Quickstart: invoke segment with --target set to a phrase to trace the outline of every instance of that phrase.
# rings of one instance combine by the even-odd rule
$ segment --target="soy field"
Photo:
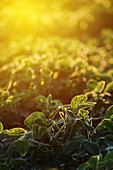
[[[37,0],[1,0],[0,3],[0,170],[91,170],[113,170],[113,0],[107,0]]]

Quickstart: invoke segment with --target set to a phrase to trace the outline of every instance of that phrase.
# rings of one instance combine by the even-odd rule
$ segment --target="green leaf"
[[[27,165],[27,161],[21,158],[16,158],[16,159],[11,161],[10,164],[10,165],[19,166],[26,166]]]
[[[12,142],[7,151],[8,157],[10,161],[11,158],[14,145],[15,147],[16,140],[13,142]]]
[[[98,125],[96,128],[97,132],[98,132],[102,131],[105,127],[105,123],[104,120],[106,119],[103,119]]]
[[[33,137],[36,138],[38,137],[38,130],[39,126],[36,124],[34,124],[33,127]]]
[[[96,87],[98,83],[96,80],[90,79],[87,84],[87,88],[90,90],[94,90]]]
[[[113,151],[111,151],[111,152],[106,154],[104,158],[104,167],[109,168],[113,168]]]
[[[51,113],[50,112],[49,118],[51,118],[55,117],[55,115],[62,109],[60,108],[57,109]]]
[[[105,92],[111,92],[109,91],[113,90],[113,81],[111,82],[106,85]]]
[[[83,144],[86,151],[93,155],[98,155],[99,153],[99,148],[97,144],[93,142],[88,141],[84,141]]]
[[[74,110],[75,109],[82,104],[87,100],[87,96],[85,95],[77,95],[79,96],[75,96],[71,101],[71,106]]]
[[[103,166],[100,165],[99,167],[100,160],[101,162],[102,160],[102,154],[94,156],[93,156],[86,162],[78,167],[78,170],[86,170],[88,168],[92,168],[94,170],[103,170]]]
[[[109,119],[105,119],[103,120],[99,123],[99,124],[96,129],[97,129],[98,132],[101,131],[106,128],[106,130],[107,128],[109,132],[113,133],[113,121],[112,121]]]
[[[94,106],[96,103],[97,102],[86,102],[82,104],[79,106],[79,109],[84,108],[84,109],[90,107]]]
[[[102,92],[105,86],[105,81],[100,81],[94,90],[95,92],[100,93]]]
[[[113,133],[113,121],[111,120],[107,120],[106,118],[105,123],[105,125],[109,132]]]
[[[64,149],[64,153],[65,155],[73,153],[75,151],[79,150],[79,142],[77,141],[71,141],[67,143]]]
[[[52,101],[52,95],[50,93],[47,98],[48,103],[51,105]]]
[[[24,129],[22,128],[13,128],[9,130],[5,133],[9,136],[12,136],[23,135],[28,132]]]
[[[17,140],[16,145],[17,150],[19,154],[23,157],[26,155],[29,148],[29,139],[25,140]]]
[[[37,109],[41,109],[43,111],[48,109],[48,102],[46,101],[39,103],[37,107],[39,108]]]
[[[56,99],[54,100],[52,100],[52,104],[58,105],[62,105],[61,101]]]
[[[86,170],[87,168],[91,168],[91,167],[88,162],[84,162],[86,163],[81,164],[78,168],[77,170]]]
[[[2,131],[2,134],[5,134],[9,131],[6,129]]]
[[[45,119],[45,117],[43,113],[41,112],[34,112],[28,116],[24,121],[25,126],[26,125],[30,125],[34,123],[34,119],[36,118],[40,118]]]
[[[34,101],[37,103],[46,101],[46,97],[42,96],[44,95],[40,95],[36,97],[35,96]]]
[[[113,114],[113,105],[111,106],[107,109],[107,110],[105,114],[105,117],[108,118]]]
[[[44,139],[45,135],[47,135],[47,133],[44,127],[39,126],[38,131],[38,138],[42,139],[43,137]]]
[[[0,133],[2,133],[3,129],[3,125],[0,121]]]
[[[44,126],[44,123],[42,118],[35,118],[34,122],[40,126]]]
[[[7,104],[11,103],[13,101],[14,97],[12,94],[11,96],[9,96],[5,102]]]
[[[109,170],[107,169],[112,170],[113,166],[113,159],[107,159],[103,161],[103,165],[107,170]]]
[[[88,110],[87,110],[79,110],[79,115],[83,118],[90,113],[89,112]]]
[[[97,156],[92,156],[88,161],[88,162],[91,168],[92,166],[93,170],[96,170],[97,164],[98,161]]]
[[[112,114],[109,119],[112,120],[113,120],[113,114]]]
[[[111,151],[111,152],[106,154],[104,158],[105,159],[113,159],[113,151]]]

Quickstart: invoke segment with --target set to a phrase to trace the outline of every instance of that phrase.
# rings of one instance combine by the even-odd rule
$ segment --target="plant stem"
[[[42,145],[49,146],[51,145],[47,144],[34,140],[30,138],[29,140],[34,143],[37,144]]]

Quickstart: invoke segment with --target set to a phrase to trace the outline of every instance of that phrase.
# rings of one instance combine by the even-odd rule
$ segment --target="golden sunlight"
[[[0,9],[1,9],[0,14],[0,31],[1,29],[0,35],[0,39],[5,41],[5,39],[9,40],[11,39],[15,40],[16,39],[20,39],[24,37],[28,38],[27,37],[48,36],[54,35],[66,37],[69,36],[82,36],[85,32],[96,35],[100,30],[100,27],[104,25],[102,17],[107,12],[106,18],[108,14],[112,15],[111,10],[112,12],[112,5],[110,0],[95,0],[92,2],[84,0],[83,1],[75,0],[77,1],[71,0],[61,0],[63,1],[57,0],[59,1],[53,0],[55,1],[49,0],[14,0],[1,0]],[[98,10],[101,14],[98,18]],[[108,24],[106,24],[106,25],[110,24],[111,20],[110,20]],[[94,29],[95,23],[96,25],[96,29]]]

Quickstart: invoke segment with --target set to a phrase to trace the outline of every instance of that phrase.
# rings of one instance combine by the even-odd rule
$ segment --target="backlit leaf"
[[[3,129],[3,125],[0,121],[0,133],[2,133]]]
[[[97,85],[94,91],[98,93],[101,93],[103,90],[105,86],[105,81],[100,81]]]
[[[83,118],[90,113],[89,112],[88,110],[81,110],[83,109],[79,110],[79,115]]]
[[[105,92],[111,92],[109,91],[113,90],[113,81],[111,82],[106,85]]]
[[[106,128],[106,130],[107,128],[109,132],[113,133],[113,121],[109,119],[103,119],[99,124],[97,127],[97,130],[98,132],[101,131]]]
[[[24,129],[22,128],[13,128],[9,130],[5,133],[9,136],[14,136],[19,135],[23,135],[28,132]]]
[[[96,80],[90,79],[87,84],[87,88],[90,90],[94,90],[96,87],[98,83]]]
[[[46,101],[46,97],[42,96],[44,95],[40,95],[36,97],[35,96],[34,101],[37,103],[41,102]]]
[[[109,107],[106,112],[105,117],[108,118],[113,114],[113,105]]]
[[[78,107],[79,109],[84,108],[86,108],[94,106],[96,103],[97,102],[91,102],[87,101],[89,102],[85,102]]]
[[[40,118],[45,119],[45,117],[43,113],[41,112],[34,112],[28,116],[24,121],[25,126],[26,125],[30,125],[33,124],[35,118]]]
[[[74,110],[75,109],[82,104],[87,100],[87,96],[85,95],[77,95],[79,96],[75,96],[71,101],[71,106]]]

